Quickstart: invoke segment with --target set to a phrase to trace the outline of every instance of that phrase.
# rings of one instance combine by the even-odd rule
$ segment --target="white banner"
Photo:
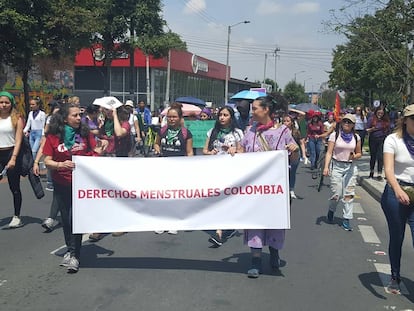
[[[286,151],[270,151],[268,152],[237,154],[233,157],[229,155],[157,158],[135,158],[89,157],[73,156],[76,167],[73,173],[73,229],[75,233],[98,232],[123,232],[165,230],[249,229],[290,229],[290,214],[288,176],[288,157]]]

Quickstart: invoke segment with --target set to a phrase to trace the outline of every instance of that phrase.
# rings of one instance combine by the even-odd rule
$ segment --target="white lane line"
[[[354,202],[353,207],[353,213],[358,214],[365,214],[364,210],[362,208],[361,204],[356,202]]]
[[[51,255],[54,255],[61,250],[66,248],[66,245],[63,245],[58,248],[50,252]],[[82,243],[83,243],[89,239],[89,234],[83,234],[82,239]]]
[[[390,264],[374,263],[375,268],[377,271],[383,285],[384,289],[384,291],[388,293],[386,288],[390,280],[390,273],[391,269]],[[405,285],[401,280],[400,286],[401,290],[401,294],[405,295],[409,295],[408,289],[407,289]]]
[[[365,243],[367,243],[380,244],[381,242],[378,237],[373,227],[372,226],[362,225],[358,225],[359,230],[362,236]]]

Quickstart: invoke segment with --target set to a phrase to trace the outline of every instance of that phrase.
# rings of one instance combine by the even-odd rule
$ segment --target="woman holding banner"
[[[93,156],[102,152],[102,146],[97,146],[94,136],[89,130],[88,126],[81,122],[80,109],[78,104],[70,103],[71,104],[62,105],[61,109],[57,112],[51,120],[49,130],[43,151],[46,166],[52,171],[52,177],[54,185],[54,190],[53,194],[61,214],[63,229],[67,251],[60,265],[67,267],[68,273],[76,273],[79,268],[79,263],[82,234],[73,234],[72,227],[72,172],[76,165],[72,160],[72,155]]]
[[[270,96],[265,97],[260,97],[253,101],[252,108],[252,117],[255,122],[254,125],[247,129],[244,137],[238,147],[236,152],[259,152],[275,150],[286,150],[290,153],[296,152],[299,148],[292,136],[291,131],[283,123],[274,123],[274,115],[286,113],[287,107],[278,103]],[[250,247],[252,256],[251,268],[247,272],[248,277],[253,278],[257,278],[262,270],[262,264],[261,255],[263,246],[269,245],[270,257],[270,265],[272,269],[278,270],[280,266],[279,249],[283,248],[285,237],[285,229],[258,229],[250,230],[245,230],[244,237],[245,243]],[[233,149],[228,152],[232,153],[236,151]]]
[[[178,156],[193,156],[193,142],[192,133],[188,129],[183,126],[183,118],[182,105],[175,103],[168,109],[167,116],[167,124],[160,129],[160,133],[157,135],[154,147],[154,153],[163,157]],[[168,233],[174,235],[178,233],[176,230],[169,230]],[[161,234],[165,232],[161,230],[156,232],[154,233]]]
[[[236,147],[243,137],[244,135],[242,130],[238,128],[234,110],[230,107],[226,106],[219,109],[214,127],[207,132],[207,139],[203,151],[203,155],[214,155],[229,154],[229,147]],[[209,241],[219,248],[225,241],[236,233],[236,230],[223,230],[218,229],[210,236]]]

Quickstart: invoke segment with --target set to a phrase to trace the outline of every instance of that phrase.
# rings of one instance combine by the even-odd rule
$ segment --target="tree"
[[[90,35],[96,26],[97,16],[96,6],[92,0],[79,1],[61,0],[38,0],[34,1],[24,0],[2,0],[0,4],[0,47],[2,51],[0,55],[0,62],[10,66],[22,76],[26,113],[29,109],[29,96],[28,75],[37,58],[48,57],[58,58],[69,55],[74,57],[75,51],[89,42]]]
[[[305,93],[304,86],[292,80],[288,83],[287,83],[283,92],[284,97],[288,100],[289,103],[302,103],[310,101],[308,97]]]
[[[390,2],[385,6],[375,10],[375,13],[356,18],[346,24],[336,25],[336,30],[344,34],[348,40],[347,44],[340,45],[334,50],[333,70],[330,75],[330,87],[341,89],[357,97],[361,96],[366,104],[370,104],[373,97],[389,100],[399,98],[406,93],[414,77],[409,47],[413,40],[414,18],[414,5],[412,1],[395,0]]]

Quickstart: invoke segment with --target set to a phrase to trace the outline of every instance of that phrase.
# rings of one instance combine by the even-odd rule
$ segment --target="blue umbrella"
[[[185,97],[180,97],[176,98],[175,102],[191,104],[199,106],[206,106],[205,102],[202,100],[201,99],[189,96],[183,96]]]
[[[244,90],[237,93],[230,98],[233,100],[254,100],[260,97],[264,97],[268,95],[267,94],[263,92],[257,91]]]

